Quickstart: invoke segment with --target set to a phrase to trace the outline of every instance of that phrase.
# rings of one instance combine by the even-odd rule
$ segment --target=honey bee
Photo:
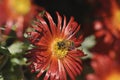
[[[70,50],[74,49],[75,45],[74,47],[74,42],[73,42],[69,40],[63,40],[57,43],[58,46],[58,49],[65,49]]]

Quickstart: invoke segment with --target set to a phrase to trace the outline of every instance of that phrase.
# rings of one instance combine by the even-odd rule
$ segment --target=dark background
[[[109,3],[109,0],[104,1],[102,0],[36,0],[35,3],[40,6],[44,7],[52,16],[53,18],[57,16],[56,15],[55,12],[58,11],[62,17],[64,14],[67,18],[68,21],[72,15],[75,19],[81,26],[82,33],[83,33],[85,37],[90,35],[94,33],[93,29],[91,28],[93,28],[93,24],[94,20],[99,19],[100,19],[100,16],[96,15],[101,11],[105,11],[109,9],[107,7],[103,5],[103,2],[105,2]]]

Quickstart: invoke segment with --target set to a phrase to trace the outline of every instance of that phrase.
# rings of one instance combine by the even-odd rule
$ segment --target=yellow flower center
[[[74,48],[74,43],[73,42],[69,40],[59,39],[58,38],[54,40],[51,46],[52,51],[53,55],[57,57],[57,58],[61,58],[65,57],[69,50]]]
[[[120,80],[120,73],[116,72],[114,72],[108,76],[107,77],[105,80]]]
[[[118,30],[120,30],[120,10],[117,10],[114,14],[112,20],[113,18],[113,26]]]
[[[27,14],[30,10],[31,5],[31,1],[29,0],[10,0],[10,5],[12,9],[12,10],[21,15],[23,15]]]

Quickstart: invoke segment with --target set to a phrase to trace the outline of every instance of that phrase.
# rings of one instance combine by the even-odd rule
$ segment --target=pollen
[[[9,3],[11,8],[14,12],[18,14],[23,15],[27,14],[30,10],[31,4],[30,0],[9,0],[10,2]]]
[[[71,43],[63,39],[57,39],[59,38],[55,39],[52,43],[51,48],[53,56],[56,56],[58,58],[63,58],[67,55],[70,45],[69,45]],[[68,43],[69,43],[69,44],[68,44]]]

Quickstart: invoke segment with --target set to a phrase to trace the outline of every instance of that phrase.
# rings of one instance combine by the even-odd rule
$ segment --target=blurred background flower
[[[88,74],[87,76],[87,80],[119,80],[120,78],[120,71],[119,66],[120,68],[119,61],[117,61],[114,59],[113,59],[107,55],[103,54],[94,54],[92,60],[91,64],[95,72],[93,73],[95,74]]]
[[[17,37],[21,39],[22,37],[23,39],[23,34],[25,30],[29,25],[29,22],[30,24],[32,18],[34,18],[34,17],[38,12],[39,10],[39,12],[45,9],[43,9],[43,8],[39,6],[38,8],[38,6],[34,4],[32,0],[1,0],[0,5],[0,19],[1,17],[0,23],[1,29],[5,31],[3,32],[8,35],[12,29],[13,30],[16,32]]]

